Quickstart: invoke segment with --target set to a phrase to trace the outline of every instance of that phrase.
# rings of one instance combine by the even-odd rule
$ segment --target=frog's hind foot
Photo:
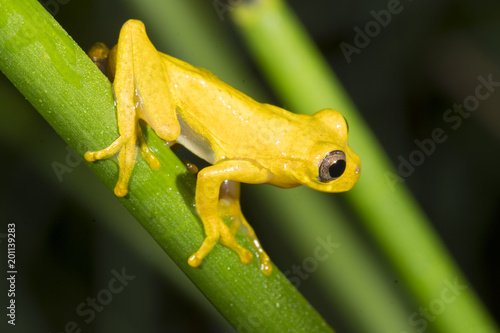
[[[103,43],[99,42],[93,45],[89,50],[87,54],[91,59],[95,65],[99,68],[104,75],[109,78],[108,67],[108,59],[110,52],[109,48]],[[113,81],[110,79],[111,83]]]

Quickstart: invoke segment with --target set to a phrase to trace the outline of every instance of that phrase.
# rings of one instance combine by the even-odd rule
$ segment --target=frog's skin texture
[[[147,37],[143,23],[135,20],[129,20],[122,28],[117,45],[109,52],[103,44],[98,44],[90,51],[95,63],[102,68],[107,58],[107,73],[112,81],[115,93],[120,136],[106,149],[85,153],[85,159],[90,162],[108,158],[119,152],[119,177],[115,190],[116,196],[126,196],[128,189],[128,182],[135,164],[138,149],[152,168],[156,170],[161,165],[145,144],[138,121],[142,120],[154,130],[159,137],[168,142],[179,143],[212,165],[203,169],[198,173],[195,199],[197,211],[204,225],[206,237],[199,250],[189,257],[188,262],[192,267],[197,267],[218,241],[236,252],[244,264],[252,261],[252,254],[238,244],[234,236],[240,228],[248,236],[260,259],[262,273],[269,275],[272,269],[269,257],[263,250],[254,232],[241,212],[239,201],[239,183],[261,184],[266,183],[285,188],[303,185],[323,192],[341,192],[351,189],[360,176],[360,159],[347,144],[348,129],[344,117],[336,111],[329,109],[322,110],[313,115],[294,114],[278,107],[258,102],[223,82],[207,70],[193,66],[157,51]],[[232,221],[229,227],[220,218],[229,217]]]

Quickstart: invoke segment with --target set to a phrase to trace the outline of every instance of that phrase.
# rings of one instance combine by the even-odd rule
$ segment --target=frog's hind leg
[[[230,227],[230,231],[234,236],[240,229],[250,241],[260,260],[261,266],[261,271],[266,275],[270,275],[272,271],[272,268],[269,256],[267,254],[264,250],[253,229],[245,218],[241,210],[240,201],[240,183],[233,181],[227,180],[222,183],[219,198],[219,213],[221,218],[229,218],[231,222]]]
[[[110,51],[108,47],[104,43],[98,42],[91,47],[87,53],[93,62],[110,81],[113,82],[113,78],[108,71],[108,62]]]
[[[133,62],[130,58],[132,53],[128,50],[132,47],[131,43],[124,43],[123,38],[121,33],[119,40],[119,45],[116,54],[117,59],[116,64],[116,76],[113,84],[115,92],[117,104],[117,114],[120,137],[106,148],[98,151],[89,151],[84,156],[87,161],[92,162],[98,160],[109,158],[119,151],[118,162],[119,160],[119,178],[114,191],[117,196],[125,196],[128,191],[128,182],[134,167],[137,153],[137,138],[140,131],[137,121],[135,103],[135,96],[134,69]],[[109,63],[109,67],[115,64]]]
[[[118,126],[120,137],[105,149],[87,152],[84,157],[90,162],[111,157],[119,151],[119,179],[115,188],[115,195],[124,197],[128,191],[128,183],[135,164],[138,146],[142,155],[153,169],[159,169],[159,162],[146,145],[138,121],[142,120],[154,129],[157,135],[166,141],[174,141],[180,133],[180,127],[176,118],[174,101],[168,85],[168,70],[161,57],[149,40],[142,22],[129,20],[122,27],[117,45],[110,51],[102,44],[96,44],[89,53],[92,59],[101,69],[105,68],[108,76],[113,83],[117,109]]]
[[[137,129],[138,137],[138,141],[141,154],[144,159],[149,165],[153,170],[158,170],[160,166],[160,163],[156,156],[154,155],[147,145],[143,136],[141,126],[138,126],[138,131]]]

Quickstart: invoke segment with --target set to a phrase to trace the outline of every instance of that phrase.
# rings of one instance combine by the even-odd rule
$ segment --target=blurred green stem
[[[446,310],[432,323],[438,332],[496,332],[495,324],[449,255],[425,216],[403,183],[404,179],[396,173],[384,151],[356,109],[354,105],[294,15],[282,0],[262,0],[242,3],[232,9],[233,18],[252,52],[272,85],[288,107],[298,112],[309,113],[325,108],[335,108],[344,114],[350,124],[350,145],[361,158],[362,174],[358,184],[349,192],[347,197],[367,228],[391,262],[412,293],[417,303],[427,308],[431,301],[438,299],[452,286],[460,289],[457,296],[446,305]]]
[[[187,259],[200,245],[204,238],[204,231],[193,208],[194,178],[155,134],[148,129],[148,143],[162,165],[160,171],[152,171],[144,161],[139,158],[129,186],[130,194],[120,200],[154,239],[230,322],[240,331],[278,332],[300,330],[307,332],[333,332],[320,316],[275,267],[272,275],[268,277],[261,274],[257,260],[247,265],[241,264],[234,252],[218,244],[198,269],[188,266]],[[0,68],[3,72],[75,152],[81,156],[88,150],[100,149],[110,144],[118,135],[112,90],[109,82],[78,46],[36,0],[0,0]],[[113,188],[118,172],[116,159],[88,164],[109,189]],[[239,237],[239,241],[249,249],[250,245],[246,239]]]

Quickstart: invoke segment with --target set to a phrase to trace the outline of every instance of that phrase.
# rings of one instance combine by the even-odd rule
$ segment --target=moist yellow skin
[[[128,189],[128,182],[135,164],[138,149],[153,169],[158,169],[161,165],[145,144],[138,122],[142,120],[154,130],[159,137],[166,141],[183,145],[194,153],[212,164],[198,172],[195,201],[198,213],[204,225],[206,237],[200,248],[187,261],[195,268],[211,250],[217,241],[235,251],[243,263],[252,261],[252,254],[238,244],[234,236],[240,229],[248,236],[260,259],[262,272],[268,276],[272,270],[270,259],[262,248],[255,234],[241,212],[239,201],[239,183],[266,183],[285,188],[304,185],[323,192],[340,192],[350,190],[358,180],[360,173],[360,160],[347,144],[347,125],[342,115],[336,111],[329,109],[322,110],[313,115],[294,114],[272,105],[259,103],[223,82],[207,70],[193,66],[157,51],[148,39],[142,22],[130,19],[121,29],[118,44],[109,52],[108,65],[108,75],[114,79],[113,85],[116,98],[118,122],[120,137],[105,149],[86,153],[85,158],[89,162],[108,158],[119,152],[119,179],[114,191],[117,196],[126,196]],[[108,56],[107,48],[102,44],[97,44],[92,51],[96,63]],[[227,226],[221,218],[231,218],[231,225]],[[338,163],[331,168],[331,163]]]

